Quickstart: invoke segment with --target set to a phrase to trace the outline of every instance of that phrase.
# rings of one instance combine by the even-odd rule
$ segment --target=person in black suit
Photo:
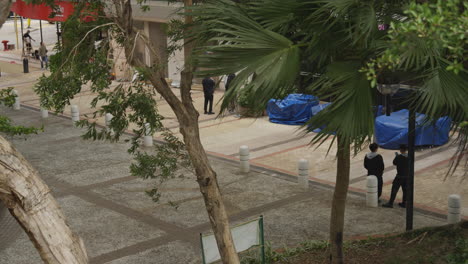
[[[227,76],[227,80],[225,86],[225,93],[227,92],[230,87],[231,83],[236,76],[234,73],[232,73]],[[235,106],[234,102],[230,102],[230,103],[228,107],[228,111],[231,113],[233,113],[234,112]]]
[[[397,174],[392,184],[391,195],[390,199],[388,203],[381,205],[384,207],[393,208],[393,204],[400,187],[402,187],[403,197],[402,202],[398,204],[400,207],[405,208],[406,198],[406,180],[408,176],[408,166],[409,164],[407,152],[407,145],[400,145],[400,155],[396,151],[395,156],[393,163],[397,168]]]
[[[369,148],[371,152],[367,153],[364,159],[364,166],[367,170],[368,171],[367,175],[373,175],[377,177],[378,183],[378,197],[380,200],[380,197],[382,193],[383,179],[383,175],[384,169],[385,168],[383,159],[381,155],[377,153],[377,152],[379,148],[378,144],[374,143],[373,143],[369,145]]]
[[[210,114],[208,115],[215,114],[212,110],[215,85],[215,81],[210,77],[205,77],[202,82],[204,95],[204,100],[205,98],[204,105],[204,114]],[[208,105],[209,103],[209,109],[207,109]]]

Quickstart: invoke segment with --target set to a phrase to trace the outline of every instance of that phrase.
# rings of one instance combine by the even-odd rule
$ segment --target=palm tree
[[[343,0],[319,0],[315,1],[285,0],[263,0],[241,4],[226,0],[209,1],[200,8],[193,9],[198,24],[195,28],[198,40],[203,43],[209,43],[199,50],[198,67],[209,70],[198,71],[202,75],[221,75],[237,72],[237,76],[231,84],[229,91],[225,96],[222,106],[226,108],[241,90],[247,90],[253,106],[263,106],[269,99],[294,90],[301,71],[310,72],[319,77],[305,90],[322,98],[331,98],[334,103],[310,120],[311,129],[327,126],[313,138],[312,143],[320,144],[330,137],[334,137],[331,144],[337,144],[337,173],[330,220],[330,258],[332,263],[343,263],[343,234],[345,205],[349,182],[351,149],[356,153],[371,140],[374,128],[372,80],[364,69],[370,61],[384,53],[389,44],[387,30],[379,30],[379,25],[397,23],[404,18],[403,6],[411,1],[395,1],[371,0],[365,1]],[[426,95],[419,98],[426,108],[435,107],[440,110],[442,101],[431,95],[439,93],[444,86],[439,83],[426,90]],[[458,100],[451,103],[450,111],[445,111],[444,114],[455,114],[457,109],[466,109]],[[466,119],[467,115],[465,110],[462,118]],[[454,90],[460,91],[458,84]]]

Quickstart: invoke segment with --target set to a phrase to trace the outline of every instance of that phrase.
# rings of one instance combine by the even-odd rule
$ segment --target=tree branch
[[[13,216],[20,224],[38,250],[39,254],[45,263],[54,264],[84,264],[88,263],[88,259],[84,245],[81,239],[71,231],[67,224],[58,204],[51,194],[50,190],[47,186],[40,178],[32,167],[24,158],[10,143],[0,136],[0,200],[10,211]]]

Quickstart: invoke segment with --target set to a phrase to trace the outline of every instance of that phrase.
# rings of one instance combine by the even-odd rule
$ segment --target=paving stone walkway
[[[45,132],[33,136],[9,138],[14,144],[34,166],[51,189],[63,210],[72,229],[83,238],[92,263],[200,263],[199,232],[209,232],[210,225],[195,178],[191,173],[184,171],[161,186],[163,193],[160,203],[155,203],[143,193],[156,182],[131,177],[128,169],[133,159],[125,152],[128,147],[125,143],[112,143],[85,141],[80,138],[83,131],[73,126],[68,118],[53,116],[41,121],[38,111],[23,108],[19,112],[0,106],[0,112],[7,115],[19,124],[39,126],[45,124]],[[298,187],[294,176],[256,166],[247,174],[239,173],[237,162],[212,155],[211,162],[217,173],[231,223],[236,224],[264,214],[266,239],[275,247],[295,244],[308,239],[327,239],[328,225],[332,192],[329,185],[311,182],[308,192]],[[405,219],[404,209],[366,208],[363,194],[352,190],[347,203],[346,220],[346,238],[403,231]],[[0,252],[0,263],[19,264],[41,263],[33,246],[24,233],[20,233],[19,238],[8,248]],[[419,210],[415,216],[415,227],[441,225],[445,223],[444,218],[427,211]]]
[[[221,118],[211,115],[201,115],[199,120],[202,144],[211,156],[238,162],[238,150],[241,145],[248,145],[251,151],[252,164],[265,170],[269,170],[288,175],[297,175],[297,160],[304,158],[308,160],[310,165],[310,181],[334,187],[336,171],[336,161],[334,156],[335,146],[331,150],[330,155],[326,155],[329,145],[325,144],[317,147],[309,144],[313,134],[303,136],[297,126],[280,125],[269,122],[267,117],[253,118],[238,118],[232,114]],[[463,182],[464,171],[460,169],[451,177],[444,177],[457,146],[451,144],[447,144],[439,147],[423,149],[416,151],[415,200],[417,206],[438,213],[445,213],[447,209],[447,196],[455,193],[461,196],[464,215],[468,215],[468,185]],[[32,109],[39,109],[39,98],[33,91],[33,87],[38,77],[49,72],[33,68],[30,74],[22,74],[16,64],[6,76],[2,76],[0,80],[0,89],[13,85],[19,92],[23,105]],[[366,183],[366,172],[362,165],[366,149],[351,159],[351,189],[360,192],[364,192]],[[95,95],[87,87],[83,87],[83,91],[74,98],[71,103],[79,106],[81,118],[88,118],[96,110],[90,108],[90,103]],[[396,173],[392,162],[394,155],[394,151],[381,149],[380,152],[384,158],[386,166],[384,177],[384,197],[388,197],[391,187],[391,183]],[[165,117],[164,124],[174,132],[176,136],[180,136],[178,124],[174,114],[166,102],[158,96],[158,111]],[[191,95],[198,110],[203,108],[203,95],[201,91],[193,90]],[[14,54],[0,51],[0,63],[5,63],[16,58]],[[224,91],[220,89],[215,95],[216,100],[222,97]],[[100,117],[95,120],[98,124],[104,125],[104,117]],[[65,107],[64,116],[70,116],[70,107]],[[219,103],[215,107],[215,112],[219,113]],[[113,81],[112,87],[121,84]],[[179,89],[174,89],[175,94],[179,93]],[[160,139],[159,135],[155,135],[156,139]],[[102,105],[101,101],[98,106]]]

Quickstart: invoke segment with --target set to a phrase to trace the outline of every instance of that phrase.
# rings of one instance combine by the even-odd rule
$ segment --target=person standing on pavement
[[[214,97],[215,81],[210,77],[205,77],[202,82],[204,95],[204,100],[205,98],[204,105],[204,114],[208,114],[210,115],[215,113],[213,112],[212,111],[213,101]],[[209,103],[209,109],[207,109],[208,105]]]
[[[408,176],[408,165],[407,145],[400,145],[400,154],[395,151],[395,157],[393,163],[397,169],[397,174],[392,184],[391,195],[390,199],[388,203],[381,205],[384,207],[393,208],[393,203],[395,199],[400,187],[402,187],[403,197],[402,202],[398,204],[400,207],[405,208],[406,198],[406,180]]]
[[[36,41],[30,36],[30,32],[28,29],[27,32],[23,35],[23,39],[26,44],[27,51],[30,55],[32,52],[32,47],[31,40],[34,41]]]
[[[227,92],[231,84],[231,83],[236,76],[234,73],[228,74],[225,86],[225,93]],[[228,107],[228,111],[231,113],[233,113],[234,112],[235,106],[234,102],[230,102],[230,103]]]
[[[48,58],[47,53],[48,51],[44,43],[42,41],[40,44],[39,50],[39,54],[41,62],[41,69],[43,69],[45,63],[45,69],[48,69]]]
[[[232,73],[228,75],[227,78],[225,86],[225,92],[227,92],[229,88],[232,81],[236,76],[234,73]]]
[[[377,177],[378,183],[378,198],[379,200],[382,193],[383,180],[383,176],[384,168],[385,168],[383,159],[381,155],[377,153],[377,152],[379,148],[378,144],[374,143],[373,143],[369,145],[369,148],[371,152],[367,153],[364,159],[364,166],[367,170],[367,175],[373,175]]]

